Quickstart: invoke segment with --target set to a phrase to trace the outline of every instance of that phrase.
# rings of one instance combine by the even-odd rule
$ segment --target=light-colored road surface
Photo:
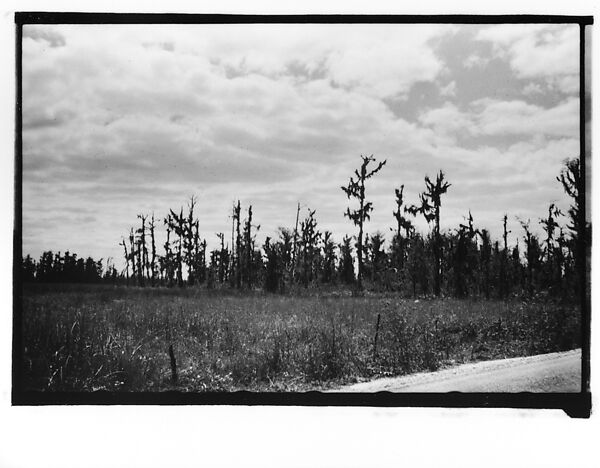
[[[469,392],[579,392],[581,388],[581,349],[571,351],[533,356],[490,361],[461,365],[436,372],[416,374],[393,378],[384,378],[373,381],[360,383],[340,388],[333,391],[342,392],[377,392],[381,391],[398,392],[448,392],[452,391]]]

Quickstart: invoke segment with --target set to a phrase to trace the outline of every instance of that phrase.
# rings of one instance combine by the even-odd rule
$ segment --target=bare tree
[[[151,258],[150,262],[151,276],[151,283],[153,287],[156,285],[156,254],[155,231],[155,217],[153,212],[152,217],[149,225],[151,240]]]
[[[434,240],[433,244],[434,262],[434,292],[436,296],[440,295],[442,271],[441,259],[442,255],[441,249],[440,220],[441,196],[445,193],[451,185],[444,180],[444,173],[440,170],[436,178],[436,183],[431,182],[428,176],[425,177],[426,189],[420,196],[420,206],[412,206],[407,210],[414,215],[418,213],[423,215],[428,223],[434,222]]]
[[[186,233],[186,219],[183,213],[183,208],[181,208],[179,215],[171,209],[169,215],[165,219],[165,223],[167,223],[168,227],[177,237],[175,244],[176,251],[174,255],[175,259],[174,263],[176,267],[176,271],[177,285],[181,287],[183,286],[183,274],[182,270],[183,266],[183,246]]]
[[[395,254],[396,265],[399,271],[403,268],[406,254],[406,241],[410,236],[410,234],[414,228],[410,220],[403,215],[402,207],[403,205],[403,195],[404,185],[401,185],[400,189],[395,189],[396,203],[397,210],[392,212],[397,224],[396,233],[392,243],[392,247]],[[402,233],[403,229],[405,232],[404,237]],[[406,213],[406,206],[404,211]]]
[[[242,265],[241,256],[241,246],[242,240],[240,231],[240,227],[241,207],[239,199],[236,206],[234,206],[233,213],[233,217],[236,224],[235,263],[235,270],[236,268],[235,276],[236,280],[235,281],[236,286],[239,290],[241,287],[242,272],[241,263]]]
[[[362,290],[363,249],[363,233],[365,221],[370,220],[370,214],[373,209],[372,202],[366,201],[365,192],[365,182],[374,175],[381,170],[387,161],[379,162],[375,168],[369,171],[368,167],[371,162],[376,163],[376,159],[372,155],[367,157],[361,155],[362,163],[359,170],[354,170],[356,178],[350,177],[348,187],[340,187],[347,195],[348,199],[353,198],[359,201],[360,205],[359,210],[353,210],[347,209],[344,215],[350,219],[359,229],[357,244],[358,268],[358,288]]]
[[[541,257],[542,257],[542,253],[537,236],[530,231],[530,220],[525,221],[519,220],[520,223],[525,232],[524,240],[526,245],[527,273],[527,290],[529,295],[532,296],[534,291],[534,286],[536,283],[536,275]]]
[[[260,225],[252,225],[252,218],[253,214],[252,209],[252,205],[249,205],[248,212],[244,225],[243,233],[244,251],[244,271],[245,281],[248,288],[252,288],[254,279],[253,276],[255,274],[253,266],[254,260],[254,236],[252,233],[252,228],[258,231],[260,229]]]
[[[194,209],[196,205],[196,198],[192,195],[188,204],[188,212],[186,217],[181,219],[181,227],[183,234],[183,259],[187,266],[188,272],[187,276],[188,276],[187,280],[189,285],[194,285],[196,275],[195,268],[196,264],[194,256],[194,227],[195,223],[194,214]]]
[[[126,264],[125,268],[126,276],[126,284],[129,285],[129,257],[127,249],[127,244],[124,238],[122,238],[122,241],[118,244],[123,246],[124,252],[125,264]]]
[[[292,267],[291,265],[292,270],[291,274],[292,280],[295,279],[296,268],[297,258],[297,250],[298,232],[298,228],[300,208],[300,204],[298,201],[297,207],[297,211],[294,231],[293,236],[292,263]]]
[[[507,229],[507,214],[504,214],[503,219],[503,249],[501,258],[500,269],[500,294],[502,298],[506,298],[508,294],[509,290],[508,277],[508,234],[512,232]]]

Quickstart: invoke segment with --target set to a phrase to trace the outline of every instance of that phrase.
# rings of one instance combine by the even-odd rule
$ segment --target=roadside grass
[[[415,301],[387,295],[352,297],[339,295],[296,297],[257,293],[245,294],[189,289],[179,295],[167,289],[69,287],[55,288],[26,288],[22,294],[23,390],[76,391],[158,391],[175,389],[185,391],[300,391],[326,389],[334,385],[437,369],[450,364],[529,355],[573,349],[581,346],[579,311],[576,306],[550,302],[499,301],[436,299]],[[172,344],[177,364],[178,383],[172,383],[168,349]]]

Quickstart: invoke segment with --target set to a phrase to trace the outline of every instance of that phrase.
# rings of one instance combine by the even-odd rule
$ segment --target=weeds
[[[240,389],[262,391],[302,391],[385,375],[397,375],[436,369],[451,363],[529,355],[575,348],[581,346],[579,314],[576,307],[557,303],[434,300],[415,302],[390,296],[344,297],[289,297],[257,294],[247,295],[208,293],[190,290],[177,296],[170,290],[117,289],[113,292],[88,287],[52,291],[41,289],[23,291],[23,388],[27,390],[70,391],[157,391],[175,388],[186,391],[231,391]],[[171,344],[177,364],[177,380],[173,378],[169,349]]]

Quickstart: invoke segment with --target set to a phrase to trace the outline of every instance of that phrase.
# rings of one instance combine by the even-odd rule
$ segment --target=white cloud
[[[501,101],[490,99],[485,99],[477,101],[473,104],[474,108],[480,110],[476,118],[478,132],[489,135],[500,134],[519,134],[532,136],[543,135],[558,137],[577,137],[579,130],[579,103],[577,99],[571,98],[552,108],[547,109],[520,101]]]
[[[436,133],[446,136],[454,135],[459,132],[472,132],[471,128],[474,124],[473,117],[467,113],[460,111],[457,106],[447,101],[443,107],[430,110],[424,113],[419,117],[419,121],[424,125],[433,129]]]
[[[513,25],[505,24],[486,28],[480,31],[476,36],[478,40],[490,41],[494,44],[496,54],[507,57],[511,66],[520,78],[544,78],[550,83],[555,83],[563,93],[571,94],[577,92],[579,88],[573,84],[579,73],[579,26],[575,24],[567,25],[529,25],[525,24]]]
[[[169,207],[179,207],[191,193],[199,194],[203,235],[214,241],[214,233],[227,228],[227,215],[234,196],[242,199],[242,204],[254,203],[257,220],[263,225],[260,236],[273,234],[278,226],[292,224],[296,200],[316,209],[323,229],[333,229],[338,237],[353,230],[342,215],[346,200],[340,189],[355,168],[361,154],[372,154],[389,162],[369,187],[376,207],[369,229],[387,230],[392,218],[393,188],[405,182],[407,197],[414,202],[423,184],[423,176],[445,168],[457,188],[467,181],[485,181],[490,172],[510,177],[519,158],[558,144],[553,140],[570,142],[576,128],[578,109],[575,100],[567,100],[552,110],[518,101],[480,100],[472,107],[456,98],[463,83],[451,75],[440,89],[445,105],[421,112],[417,121],[400,118],[381,100],[385,97],[406,95],[414,83],[439,80],[445,65],[434,53],[430,40],[446,31],[446,27],[426,25],[329,25],[101,26],[61,26],[29,34],[23,41],[24,183],[24,249],[36,254],[45,248],[76,249],[81,255],[119,256],[118,240],[141,212],[165,213]],[[459,148],[459,137],[516,135],[527,145],[504,151],[483,142],[477,150]],[[447,223],[459,221],[467,208],[465,198],[449,196]],[[533,166],[529,174],[539,186],[555,181],[547,176]],[[495,202],[492,209],[507,209],[519,203],[509,197]],[[568,80],[570,75],[556,75],[553,79]],[[545,164],[541,155],[534,164]],[[497,217],[490,207],[490,219]]]
[[[440,90],[440,95],[444,97],[452,97],[456,95],[456,83],[455,81],[451,81],[446,85],[441,87]]]
[[[523,94],[528,95],[533,95],[540,94],[544,92],[544,88],[538,83],[530,82],[523,89]]]
[[[575,98],[570,98],[551,108],[547,108],[527,103],[521,100],[504,101],[488,98],[473,102],[463,110],[459,109],[455,104],[447,102],[444,106],[427,111],[420,116],[419,121],[424,125],[433,129],[440,134],[448,136],[456,136],[457,134],[479,136],[520,135],[525,139],[537,138],[541,136],[555,138],[577,138],[579,134],[579,101]]]

